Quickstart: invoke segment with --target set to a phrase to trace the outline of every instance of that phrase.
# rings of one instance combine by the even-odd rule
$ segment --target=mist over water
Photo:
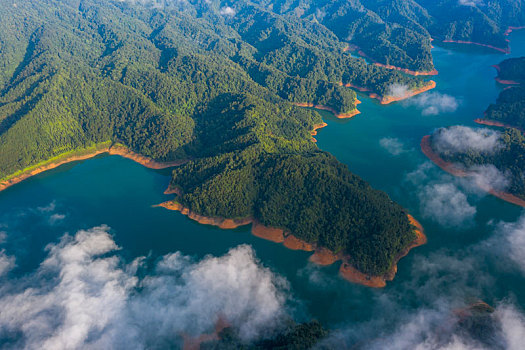
[[[474,122],[497,96],[502,87],[493,80],[497,72],[490,66],[505,58],[525,55],[525,30],[511,34],[512,54],[507,56],[476,49],[457,52],[437,47],[434,51],[437,89],[405,102],[382,106],[365,96],[359,96],[361,114],[349,120],[337,120],[323,112],[328,125],[316,135],[320,148],[333,154],[376,188],[383,190],[421,221],[428,237],[428,244],[414,250],[399,262],[397,278],[383,289],[372,289],[343,281],[337,274],[338,266],[320,267],[308,264],[309,253],[294,251],[250,235],[249,229],[223,230],[197,224],[180,214],[151,206],[172,198],[162,194],[169,182],[169,171],[154,171],[117,156],[103,156],[43,173],[0,193],[0,307],[0,335],[33,334],[24,344],[89,344],[95,349],[97,345],[128,340],[139,348],[150,340],[144,336],[140,327],[130,329],[129,338],[122,337],[118,325],[136,324],[134,317],[149,315],[162,341],[176,341],[170,333],[196,333],[213,327],[213,315],[221,313],[240,326],[251,320],[241,332],[246,339],[270,331],[261,324],[276,326],[290,314],[299,321],[315,318],[334,331],[328,342],[360,343],[371,349],[442,348],[487,348],[451,327],[454,311],[481,299],[495,308],[496,329],[492,341],[501,348],[519,349],[525,334],[525,215],[520,208],[486,194],[471,183],[450,176],[427,161],[419,148],[420,139],[437,128],[454,125],[480,129]],[[70,289],[105,312],[100,320],[85,311],[81,325],[71,323],[71,312],[77,312]],[[162,315],[156,315],[155,302],[174,306]],[[9,304],[32,310],[26,314],[7,310]],[[242,307],[234,313],[230,296],[242,301]],[[47,329],[36,321],[49,316],[55,323],[45,321]],[[89,284],[100,286],[103,292],[93,294]],[[202,321],[196,329],[186,328],[188,322]],[[81,260],[71,259],[70,253],[82,251]],[[72,338],[59,337],[72,329],[77,331]],[[222,285],[213,275],[229,276]],[[69,298],[72,304],[57,302]],[[206,306],[203,300],[215,301]],[[435,329],[443,330],[438,338]],[[13,340],[13,348],[20,344]]]

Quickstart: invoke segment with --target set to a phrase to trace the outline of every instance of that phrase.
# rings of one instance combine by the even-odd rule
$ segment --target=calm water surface
[[[511,34],[512,54],[506,56],[472,48],[455,51],[439,47],[434,49],[434,60],[440,75],[434,77],[438,87],[432,92],[454,96],[458,102],[457,111],[423,116],[421,107],[409,102],[383,106],[362,95],[359,116],[343,122],[323,113],[329,125],[320,131],[317,137],[320,148],[333,154],[376,188],[383,190],[418,218],[424,226],[429,240],[428,244],[413,251],[400,262],[398,275],[385,289],[376,290],[348,283],[337,277],[337,266],[322,268],[308,265],[309,253],[286,250],[283,246],[253,237],[247,228],[224,230],[197,224],[180,214],[151,206],[172,198],[162,194],[169,182],[169,171],[149,170],[129,160],[114,156],[101,156],[43,173],[0,193],[0,231],[6,231],[8,237],[2,246],[8,254],[17,256],[17,267],[11,274],[21,276],[35,270],[46,255],[45,246],[56,241],[65,233],[104,224],[109,225],[125,260],[130,261],[139,256],[158,257],[176,250],[199,259],[209,254],[221,255],[239,244],[251,244],[263,264],[289,280],[293,297],[298,301],[297,317],[316,318],[331,328],[365,325],[369,320],[382,319],[386,328],[397,322],[397,310],[411,310],[434,305],[436,298],[451,295],[457,300],[482,299],[492,304],[511,297],[518,306],[525,307],[525,279],[518,271],[500,266],[496,255],[486,248],[495,232],[494,222],[518,220],[522,209],[492,197],[467,191],[468,201],[478,209],[473,220],[459,227],[442,226],[422,214],[420,191],[426,184],[437,182],[443,183],[456,181],[431,165],[427,171],[427,178],[419,177],[415,183],[406,179],[427,161],[418,148],[421,138],[439,127],[458,124],[474,126],[473,119],[481,116],[489,103],[494,102],[502,87],[493,80],[497,72],[491,66],[505,58],[525,55],[525,30]],[[380,140],[387,137],[394,138],[402,145],[403,152],[395,156],[381,146]],[[41,214],[51,203],[58,215],[53,218]]]

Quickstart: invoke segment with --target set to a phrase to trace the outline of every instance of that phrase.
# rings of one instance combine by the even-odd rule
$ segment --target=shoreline
[[[217,320],[215,324],[214,329],[212,333],[207,333],[194,337],[190,336],[187,334],[180,334],[183,341],[182,350],[200,350],[201,344],[206,342],[218,340],[220,339],[220,333],[226,328],[230,327],[230,325],[223,316],[220,315]]]
[[[443,159],[436,153],[434,151],[431,147],[430,140],[430,135],[427,135],[422,138],[420,145],[422,151],[426,157],[443,170],[455,176],[460,177],[465,177],[469,174],[465,171],[456,167],[453,163],[448,162]]]
[[[362,58],[370,60],[372,64],[387,69],[392,70],[396,70],[409,75],[416,76],[433,76],[438,75],[438,71],[434,68],[433,70],[429,71],[416,71],[388,64],[379,63],[375,60],[369,56],[357,46],[352,44],[348,44],[343,50],[343,52],[357,52],[357,55],[361,56]]]
[[[475,42],[459,40],[455,40],[447,39],[442,41],[443,43],[464,44],[469,45],[473,45],[487,48],[492,49],[505,54],[509,54],[510,52],[510,48],[499,48],[492,45],[479,43]]]
[[[507,36],[511,34],[514,30],[518,30],[525,29],[525,26],[517,26],[519,27],[513,26],[509,26],[505,32],[504,33],[505,36]]]
[[[416,71],[391,65],[384,64],[376,62],[374,62],[375,65],[384,68],[392,70],[396,70],[409,75],[416,76],[434,76],[439,74],[436,68],[430,71]]]
[[[374,288],[384,288],[387,281],[391,281],[394,279],[397,272],[397,265],[401,259],[407,255],[413,249],[427,243],[427,239],[422,226],[412,215],[407,214],[411,225],[415,227],[414,232],[416,235],[416,239],[402,251],[398,255],[394,260],[391,267],[384,275],[378,276],[373,276],[365,274],[357,270],[346,261],[343,260],[339,272],[343,278],[351,282]]]
[[[330,266],[338,261],[342,261],[339,271],[341,277],[350,282],[374,288],[382,288],[386,286],[386,281],[392,281],[397,273],[397,265],[400,259],[407,255],[412,249],[425,244],[427,241],[422,225],[412,216],[407,214],[411,225],[415,227],[416,239],[402,251],[398,255],[394,260],[390,269],[384,275],[378,276],[374,276],[368,275],[358,270],[348,263],[348,257],[339,253],[335,253],[326,248],[317,246],[302,240],[280,228],[270,227],[265,226],[255,219],[250,217],[242,219],[228,219],[217,217],[206,217],[195,213],[184,207],[179,203],[172,201],[167,201],[153,207],[161,207],[170,210],[178,211],[189,218],[203,224],[213,225],[223,229],[232,229],[250,224],[252,225],[250,232],[255,236],[275,243],[282,244],[287,248],[293,250],[299,250],[307,252],[315,252],[309,257],[309,261],[320,266]]]
[[[110,146],[99,148],[85,154],[71,155],[61,159],[60,158],[46,162],[40,166],[38,166],[34,169],[26,171],[16,176],[0,182],[0,192],[31,177],[49,170],[54,169],[62,165],[77,161],[87,160],[101,154],[107,153],[110,155],[117,155],[134,161],[148,168],[158,170],[172,167],[180,165],[186,162],[188,160],[182,160],[171,162],[162,163],[134,152],[121,145],[114,145]]]
[[[457,168],[455,164],[448,162],[443,159],[436,153],[432,149],[430,143],[430,134],[423,137],[421,144],[421,149],[424,154],[435,164],[445,171],[455,176],[460,177],[465,177],[472,176],[473,174],[461,169]],[[478,187],[492,195],[500,199],[512,204],[520,206],[525,207],[525,200],[522,199],[510,193],[505,192],[496,190],[492,188],[488,188],[477,183]]]
[[[350,112],[346,113],[337,113],[333,108],[326,106],[320,105],[316,105],[312,103],[294,103],[296,106],[306,108],[312,108],[322,110],[324,110],[332,113],[336,118],[341,119],[345,119],[352,118],[352,117],[361,113],[356,106],[362,102],[356,99],[354,108],[355,109]]]
[[[356,85],[349,83],[344,84],[345,87],[352,88],[364,93],[367,93],[370,98],[378,100],[380,104],[385,105],[395,102],[398,102],[412,97],[430,90],[435,88],[437,84],[434,80],[429,80],[425,86],[418,88],[409,90],[402,96],[381,96],[376,93],[371,92],[371,90],[367,88],[360,87]]]
[[[495,79],[496,83],[497,82],[504,85],[519,85],[522,83],[511,80],[504,80],[497,77]]]
[[[430,80],[427,85],[424,86],[419,88],[410,90],[405,93],[405,95],[399,97],[391,96],[383,96],[380,101],[381,104],[389,104],[393,102],[401,101],[422,93],[430,90],[435,88],[436,86],[436,82],[432,80]]]
[[[317,139],[312,136],[316,136],[318,132],[316,131],[327,126],[328,124],[324,122],[321,123],[317,124],[314,124],[313,129],[310,133],[311,137],[312,135],[311,141],[313,142],[317,142]]]
[[[253,223],[253,218],[246,218],[237,220],[235,219],[228,219],[217,217],[207,217],[193,212],[187,208],[184,207],[179,203],[172,201],[167,201],[152,207],[161,207],[169,210],[178,211],[182,214],[195,221],[201,224],[216,226],[222,229],[233,229]]]
[[[501,70],[500,66],[496,64],[491,66],[494,67],[498,73],[498,76],[494,78],[496,82],[497,82],[504,85],[519,85],[522,83],[515,81],[511,80],[507,80],[499,78],[499,74],[501,71]]]
[[[522,131],[523,132],[524,131],[515,126],[509,124],[501,123],[501,122],[483,118],[478,118],[473,121],[476,123],[482,125],[498,127],[505,128],[514,128]]]

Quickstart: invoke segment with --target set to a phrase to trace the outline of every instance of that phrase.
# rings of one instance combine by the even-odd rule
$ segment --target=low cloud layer
[[[382,138],[379,142],[381,147],[385,149],[386,151],[395,156],[399,155],[407,151],[404,147],[404,144],[397,138],[385,137],[387,138]]]
[[[487,350],[492,349],[519,350],[523,348],[523,341],[525,334],[525,319],[523,315],[514,305],[503,303],[496,307],[493,313],[485,316],[485,320],[477,322],[487,322],[495,329],[478,329],[478,337],[487,338],[482,341],[468,331],[468,326],[461,327],[459,323],[462,316],[455,314],[450,309],[446,310],[438,308],[417,310],[407,321],[401,323],[395,332],[382,338],[372,341],[366,348],[373,350],[382,350],[386,349],[393,350],[415,349],[422,350]]]
[[[402,84],[396,83],[389,85],[387,92],[387,95],[390,96],[397,98],[402,98],[408,95],[409,90],[408,86]]]
[[[501,222],[495,225],[496,234],[490,239],[485,242],[484,246],[486,250],[498,256],[498,262],[506,266],[510,264],[512,265],[512,269],[520,271],[523,276],[525,276],[525,213],[515,222]]]
[[[430,162],[425,162],[416,169],[405,176],[408,183],[414,186],[420,205],[421,213],[423,217],[431,219],[436,222],[445,227],[456,227],[469,226],[476,214],[477,210],[475,206],[469,202],[465,188],[461,180],[456,179],[448,174],[444,174]],[[468,182],[467,189],[473,187],[472,183]]]
[[[442,183],[438,184],[433,184],[425,186],[419,193],[419,197],[421,204],[422,216],[433,219],[443,226],[447,227],[454,226],[461,226],[467,222],[470,222],[474,217],[477,211],[475,206],[471,205],[468,201],[467,197],[455,184],[449,183]]]
[[[422,115],[436,115],[444,113],[452,113],[456,111],[459,105],[457,99],[453,96],[436,92],[427,92],[427,93],[419,95],[406,101],[405,105],[411,106],[415,106],[422,110]]]
[[[453,126],[451,127],[438,129],[433,136],[433,144],[440,153],[453,152],[453,153],[462,152],[466,152],[470,150],[486,153],[492,153],[499,149],[501,146],[499,139],[500,133],[496,131],[486,128],[473,129],[473,128],[462,126]]]
[[[229,16],[231,17],[235,16],[236,12],[233,8],[229,6],[224,6],[226,7],[222,7],[219,12],[221,16]]]
[[[486,240],[460,248],[443,249],[423,254],[415,251],[408,272],[409,276],[391,285],[388,292],[378,294],[371,305],[375,308],[374,316],[368,321],[358,324],[353,323],[347,328],[333,334],[325,343],[336,348],[342,341],[351,347],[375,350],[402,350],[407,349],[430,350],[515,350],[522,349],[525,336],[525,317],[522,305],[516,302],[508,288],[503,287],[504,294],[492,293],[508,281],[508,276],[500,276],[510,261],[525,269],[525,249],[519,249],[525,246],[525,214],[515,222],[494,225],[494,235]],[[493,312],[484,304],[479,304],[480,298],[488,298],[494,308]],[[407,302],[407,300],[417,300],[417,306]],[[492,260],[501,261],[501,265],[494,265]],[[473,303],[478,303],[479,308],[472,308]],[[494,273],[485,273],[490,269],[495,269]]]
[[[482,6],[484,5],[483,0],[458,0],[458,4],[464,6],[476,7],[477,6]]]
[[[5,281],[0,288],[0,334],[2,339],[9,335],[12,341],[6,348],[21,349],[99,349],[116,348],[137,349],[161,347],[180,340],[180,334],[197,335],[212,330],[218,318],[222,317],[238,330],[242,339],[249,339],[270,331],[280,323],[285,308],[287,283],[262,267],[249,246],[243,245],[232,249],[223,257],[208,257],[197,263],[179,253],[163,256],[151,270],[142,257],[126,265],[116,253],[119,249],[109,233],[109,227],[101,226],[79,232],[74,236],[65,235],[59,243],[47,246],[48,255],[35,273],[22,279]]]
[[[491,164],[487,165],[480,165],[471,167],[467,170],[472,174],[473,183],[479,188],[485,191],[494,190],[498,191],[502,191],[506,190],[510,183],[509,176],[497,169],[494,165]]]

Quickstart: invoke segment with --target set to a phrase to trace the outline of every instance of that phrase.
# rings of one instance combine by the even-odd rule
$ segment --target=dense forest
[[[523,84],[525,81],[525,57],[520,58],[506,59],[497,65],[498,69],[498,79],[509,82],[519,83],[519,85],[515,84],[502,90],[497,99],[496,103],[490,105],[485,112],[485,119],[491,121],[499,122],[505,125],[516,127],[525,131],[525,88]]]
[[[496,66],[498,69],[498,79],[501,80],[512,81],[520,84],[525,82],[525,57],[520,57],[518,58],[510,58],[503,61]]]
[[[510,128],[499,134],[498,145],[495,149],[481,151],[472,148],[462,151],[453,151],[439,150],[439,146],[432,149],[437,152],[445,161],[458,163],[468,169],[476,169],[472,167],[487,165],[493,165],[510,181],[504,190],[521,198],[525,199],[525,136],[517,129]],[[439,134],[446,131],[446,129],[439,129],[431,136],[431,144],[435,144],[436,138],[439,138]]]
[[[340,113],[355,110],[356,93],[340,83],[359,85],[381,95],[387,95],[393,83],[415,88],[425,85],[424,80],[369,64],[344,52],[345,43],[323,25],[308,20],[281,15],[255,3],[240,1],[230,7],[217,1],[143,2],[84,0],[22,2],[0,1],[0,7],[5,14],[0,19],[0,92],[0,180],[51,158],[108,143],[121,143],[133,151],[159,161],[190,160],[185,166],[175,169],[172,184],[183,191],[178,201],[199,214],[232,218],[252,216],[265,224],[283,228],[310,242],[349,254],[356,267],[369,274],[381,274],[388,270],[395,257],[415,238],[404,211],[381,192],[374,190],[330,155],[319,151],[311,140],[310,131],[323,120],[317,112],[295,106],[296,101],[325,105]]]
[[[517,27],[525,25],[525,8],[522,0],[461,1],[455,0],[382,0],[371,1],[357,0],[254,0],[256,2],[272,8],[276,12],[292,17],[300,17],[322,24],[331,30],[340,40],[348,42],[356,51],[360,50],[369,58],[381,64],[391,65],[416,71],[432,71],[431,40],[435,39],[438,43],[444,41],[455,41],[474,42],[495,47],[504,51],[509,47],[505,37],[508,27]]]
[[[240,339],[232,328],[225,328],[219,335],[219,340],[203,343],[200,347],[201,350],[232,350],[236,349],[247,350],[256,350],[277,349],[304,350],[313,348],[324,349],[328,350],[332,347],[318,346],[317,343],[329,334],[318,321],[311,321],[311,322],[299,324],[292,322],[281,332],[271,337],[254,341],[252,344],[246,344]]]

